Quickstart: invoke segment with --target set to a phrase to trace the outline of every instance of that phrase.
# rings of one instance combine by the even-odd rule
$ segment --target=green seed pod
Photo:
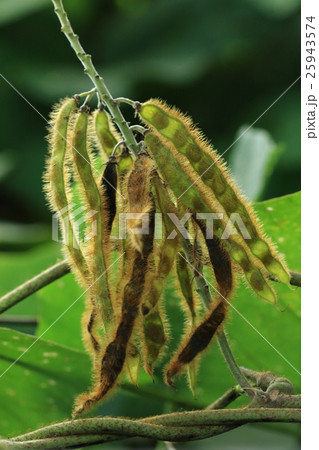
[[[248,247],[254,257],[256,266],[261,270],[265,269],[283,283],[289,284],[290,276],[287,267],[277,253],[272,242],[264,234],[254,212],[230,176],[226,168],[225,163],[221,162],[220,157],[207,142],[193,124],[190,119],[180,113],[177,109],[168,107],[163,101],[152,99],[141,105],[139,113],[142,120],[160,137],[167,143],[175,158],[184,168],[191,177],[192,183],[196,183],[197,188],[205,199],[206,204],[210,207],[211,211],[222,212],[228,217],[232,213],[239,213],[245,226],[251,237],[241,244]],[[242,241],[245,241],[238,223],[236,221],[235,225]]]
[[[95,132],[94,137],[98,146],[108,158],[111,154],[115,146],[121,139],[112,123],[112,121],[109,115],[105,110],[103,106],[102,108],[94,111],[93,116],[94,128]]]
[[[173,268],[174,262],[179,240],[178,234],[173,238],[168,238],[175,229],[175,227],[168,215],[170,213],[178,213],[175,206],[170,199],[157,173],[152,175],[152,182],[155,192],[156,200],[159,210],[161,213],[165,231],[165,235],[161,246],[159,250],[159,261],[157,270],[152,279],[150,285],[150,289],[146,297],[142,307],[142,311],[143,315],[147,315],[158,302],[163,292],[165,280]]]
[[[158,361],[160,354],[167,340],[164,324],[158,306],[158,305],[153,308],[151,312],[144,317],[143,325],[144,339],[144,367],[146,372],[152,377],[153,373],[153,368],[154,364]]]
[[[76,169],[76,175],[82,190],[84,200],[89,211],[97,211],[91,220],[95,220],[96,232],[89,242],[88,254],[90,254],[89,265],[90,272],[92,275],[92,284],[91,291],[95,298],[96,304],[106,332],[113,317],[113,310],[109,294],[106,271],[108,266],[109,249],[105,244],[105,233],[102,232],[105,228],[103,221],[102,196],[92,172],[89,155],[87,138],[88,116],[87,111],[82,110],[76,116],[72,133],[72,152],[74,165]]]
[[[186,260],[186,257],[182,249],[176,254],[176,271],[180,289],[187,305],[191,318],[190,329],[191,327],[191,333],[193,333],[195,328],[195,320],[196,316],[195,299],[193,294],[191,272],[190,274],[189,266]],[[195,394],[197,371],[197,361],[193,360],[187,365],[187,369],[188,381],[189,385],[195,399]],[[190,330],[186,329],[186,334],[189,335],[189,331]]]
[[[86,300],[86,309],[82,317],[82,338],[84,346],[91,357],[93,364],[94,370],[96,373],[99,361],[98,360],[101,346],[100,341],[100,337],[98,334],[98,329],[100,324],[100,320],[94,298],[89,295]]]
[[[67,211],[70,203],[68,199],[64,168],[66,153],[69,121],[76,107],[76,102],[74,98],[65,98],[53,108],[50,118],[50,129],[48,136],[50,155],[47,161],[46,170],[44,177],[44,187],[49,204],[54,212]],[[66,245],[63,249],[68,261],[80,284],[85,288],[89,287],[88,270],[87,265],[74,232],[69,213],[60,218],[60,224]]]
[[[156,272],[152,276],[150,282],[149,289],[145,294],[142,306],[142,313],[144,317],[144,321],[143,325],[144,331],[144,354],[145,370],[152,377],[153,366],[159,357],[167,340],[164,326],[159,307],[159,303],[164,290],[164,285],[167,278],[173,267],[179,240],[178,234],[173,238],[168,238],[175,229],[173,222],[169,218],[168,213],[177,213],[176,207],[170,199],[157,173],[154,173],[151,182],[154,189],[157,205],[160,212],[161,212],[165,231],[165,235],[162,244],[159,249],[159,260]]]
[[[195,400],[196,397],[196,388],[197,378],[198,364],[198,360],[196,358],[187,365],[187,373],[188,383],[191,391]]]
[[[190,187],[193,183],[188,176],[187,167],[186,169],[179,164],[166,144],[165,146],[160,139],[153,133],[150,132],[145,135],[145,142],[156,163],[161,174],[177,198],[181,197],[180,202],[192,211],[199,213],[210,213],[215,211],[210,209],[202,198],[200,193],[195,186]],[[236,263],[240,265],[248,282],[256,294],[268,301],[272,303],[276,303],[276,296],[263,273],[255,264],[255,258],[252,258],[246,244],[236,239],[236,236],[230,235],[228,239],[223,241],[227,250]],[[221,239],[224,231],[218,227],[214,228],[214,234]],[[255,274],[253,278],[252,273],[257,274],[259,282],[255,283]]]
[[[176,270],[177,276],[181,290],[183,296],[187,304],[193,321],[196,315],[194,298],[192,288],[192,281],[189,269],[184,252],[181,249],[176,256]]]
[[[117,158],[119,175],[122,180],[125,176],[132,168],[134,161],[127,147],[124,147],[124,148]]]
[[[138,386],[138,380],[141,358],[140,353],[138,347],[132,343],[130,343],[128,347],[127,353],[126,364],[125,362],[126,370],[129,379],[134,385]]]

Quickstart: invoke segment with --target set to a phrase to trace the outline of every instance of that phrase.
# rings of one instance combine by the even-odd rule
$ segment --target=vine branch
[[[208,438],[224,432],[226,426],[240,426],[246,423],[267,422],[278,422],[293,423],[300,422],[300,410],[289,408],[251,408],[249,409],[215,410],[194,411],[179,413],[173,413],[137,420],[107,417],[103,418],[81,419],[54,424],[14,438],[0,441],[0,448],[62,448],[107,442],[130,437],[139,437],[178,442]]]
[[[47,269],[19,286],[2,297],[0,299],[0,314],[4,312],[14,306],[18,303],[44,287],[65,275],[70,272],[70,269],[67,261],[63,260]]]

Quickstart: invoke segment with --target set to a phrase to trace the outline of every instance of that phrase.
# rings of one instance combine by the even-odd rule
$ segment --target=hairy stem
[[[93,65],[91,56],[85,52],[79,40],[79,37],[74,32],[66,12],[64,8],[62,0],[52,0],[55,12],[61,24],[61,30],[65,35],[69,42],[77,57],[84,67],[84,72],[88,75],[100,96],[106,104],[115,123],[121,132],[125,140],[127,146],[135,155],[139,152],[139,148],[133,133],[130,129],[129,126],[121,112],[117,101],[115,101],[105,84],[103,78],[98,73],[94,65]]]
[[[0,441],[0,446],[7,448],[11,447],[32,448],[67,448],[75,445],[79,446],[89,443],[107,442],[130,437],[138,437],[151,438],[159,440],[175,441],[198,440],[220,434],[225,429],[225,425],[230,426],[239,426],[246,423],[267,422],[300,422],[300,410],[283,408],[279,409],[271,408],[252,408],[250,409],[216,410],[196,411],[180,413],[173,413],[136,420],[117,418],[104,418],[82,419],[51,425],[30,433],[25,434],[11,439]]]
[[[236,400],[239,396],[243,394],[243,391],[239,385],[232,387],[225,392],[221,397],[216,400],[205,409],[221,409],[225,408],[231,403]]]

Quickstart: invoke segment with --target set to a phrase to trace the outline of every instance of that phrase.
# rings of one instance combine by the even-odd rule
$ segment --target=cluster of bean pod
[[[64,252],[79,283],[87,292],[86,309],[82,321],[83,341],[92,358],[94,382],[90,391],[79,396],[75,401],[74,417],[86,412],[106,396],[118,383],[121,375],[126,374],[136,385],[140,366],[151,376],[155,365],[167,348],[169,332],[163,301],[163,294],[169,275],[175,272],[177,287],[187,319],[180,345],[165,369],[165,380],[170,386],[174,376],[187,368],[190,387],[194,391],[198,359],[224,324],[237,273],[241,273],[256,294],[269,302],[276,303],[276,295],[269,281],[269,276],[289,285],[289,271],[270,240],[265,236],[254,212],[234,182],[224,163],[187,116],[156,98],[142,104],[135,103],[136,112],[143,126],[139,155],[132,155],[126,147],[103,106],[91,113],[86,105],[79,108],[76,98],[65,98],[53,108],[48,139],[50,152],[44,178],[44,186],[50,206],[54,212],[69,211],[66,215],[60,215],[60,226],[64,241]],[[193,284],[194,277],[200,276],[204,264],[210,265],[215,282],[216,293],[208,311],[202,313]],[[78,201],[90,212],[84,216],[86,232],[91,231],[91,237],[87,242],[76,233],[76,221],[68,207]],[[121,239],[113,239],[122,213],[128,213],[134,218],[127,221],[128,233]],[[190,218],[188,228],[195,239],[188,241],[178,225],[186,213]],[[157,240],[155,231],[156,217],[159,213],[162,219],[162,238]],[[233,214],[239,215],[250,238],[245,237],[237,222],[231,220]],[[213,213],[219,218],[211,222],[206,218]],[[145,225],[148,232],[138,233]]]

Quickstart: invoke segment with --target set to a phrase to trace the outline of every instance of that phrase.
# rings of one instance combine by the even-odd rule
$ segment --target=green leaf
[[[0,402],[2,406],[0,413],[0,429],[3,437],[16,435],[52,422],[70,418],[74,397],[83,391],[84,387],[89,385],[90,376],[89,371],[90,363],[88,357],[84,354],[42,339],[38,340],[32,336],[1,328],[0,333],[0,372],[1,377]]]
[[[4,221],[0,221],[0,250],[18,250],[27,249],[37,245],[46,243],[50,237],[51,230],[48,226],[40,224],[23,224],[11,222]]]
[[[39,324],[37,330],[37,335],[40,336],[58,317],[62,316],[46,333],[46,338],[60,344],[68,346],[83,351],[83,347],[81,335],[81,319],[84,309],[85,295],[82,295],[83,291],[75,281],[73,274],[69,274],[42,289],[38,294],[40,299]]]
[[[232,168],[232,173],[250,201],[258,200],[262,193],[274,169],[283,150],[282,146],[276,144],[270,135],[267,131],[259,128],[252,128],[248,129],[250,125],[243,125],[238,131],[236,135],[237,142],[233,148],[230,159],[230,164]]]
[[[62,259],[59,244],[50,242],[40,246],[40,245],[26,251],[16,252],[2,252],[0,260],[1,283],[0,288],[0,297],[49,267],[57,262],[57,259]],[[39,292],[34,294],[15,306],[4,314],[14,314],[33,315],[37,314],[38,308],[38,304]]]

